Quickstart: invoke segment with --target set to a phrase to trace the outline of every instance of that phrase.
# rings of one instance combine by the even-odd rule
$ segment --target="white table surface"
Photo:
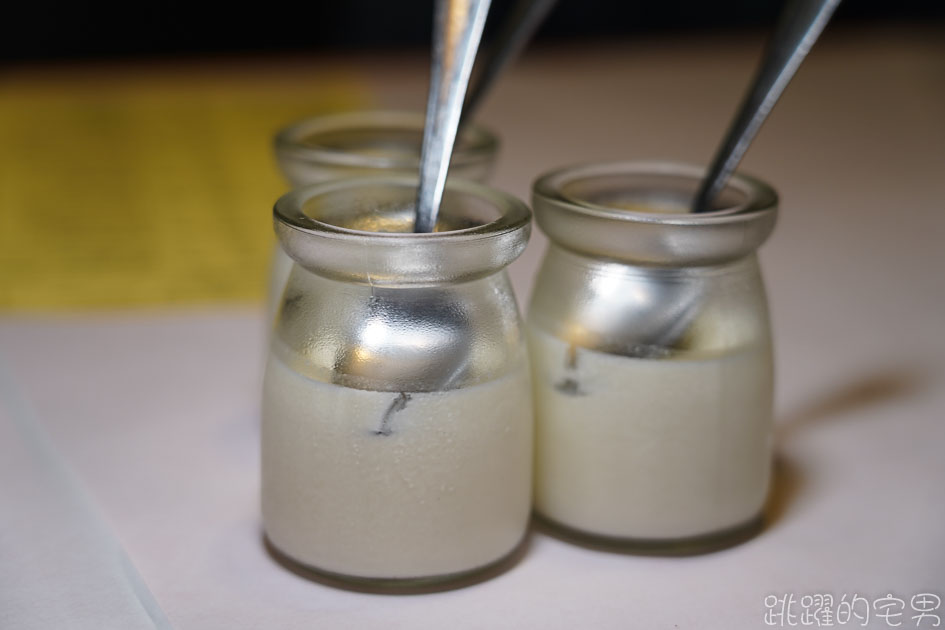
[[[52,445],[72,470],[174,627],[182,630],[288,628],[721,628],[733,630],[764,627],[765,597],[821,593],[902,597],[907,603],[902,627],[915,627],[908,598],[926,591],[945,597],[945,69],[943,29],[877,28],[829,31],[783,98],[744,162],[744,168],[772,182],[782,194],[781,222],[761,255],[769,288],[777,349],[777,471],[770,520],[761,535],[733,549],[689,558],[644,557],[586,549],[537,531],[518,564],[490,581],[443,593],[393,596],[351,592],[308,580],[275,564],[262,545],[258,501],[258,400],[264,341],[261,307],[0,318],[0,353]],[[532,53],[511,71],[486,104],[481,117],[505,142],[494,184],[526,198],[532,177],[552,167],[588,160],[666,158],[706,162],[740,96],[760,51],[760,39],[736,35],[729,38],[656,40],[605,47],[574,46]],[[419,54],[377,58],[318,59],[293,68],[307,82],[342,68],[362,78],[385,106],[422,107],[427,61]],[[523,305],[545,242],[539,234],[510,272]],[[56,581],[55,559],[47,556],[46,579]],[[871,617],[870,627],[889,627],[889,621]]]

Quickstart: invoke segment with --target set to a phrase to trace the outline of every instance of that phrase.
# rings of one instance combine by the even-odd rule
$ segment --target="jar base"
[[[565,525],[537,512],[534,513],[535,520],[540,526],[540,531],[573,544],[605,551],[615,551],[638,555],[665,556],[684,556],[706,554],[738,545],[756,536],[764,527],[764,514],[760,510],[757,515],[742,523],[727,528],[689,537],[668,539],[651,539],[608,536],[582,530]]]
[[[371,577],[354,576],[322,569],[299,561],[277,547],[267,535],[263,534],[263,543],[266,550],[273,559],[284,568],[304,578],[330,587],[367,593],[390,594],[420,594],[451,590],[467,587],[493,578],[509,570],[524,557],[530,538],[529,529],[512,549],[495,560],[473,568],[452,573],[427,576],[403,578]]]

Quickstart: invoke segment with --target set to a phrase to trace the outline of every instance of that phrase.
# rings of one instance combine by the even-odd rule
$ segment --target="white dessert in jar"
[[[608,537],[648,540],[689,538],[743,524],[757,517],[769,485],[772,389],[770,350],[767,344],[699,358],[643,358],[614,355],[585,349],[571,349],[567,343],[530,326],[529,343],[532,358],[534,401],[540,422],[536,428],[536,508],[542,515],[571,528]]]
[[[265,377],[262,434],[262,474],[263,514],[269,539],[278,548],[291,551],[292,558],[325,571],[371,578],[407,578],[458,573],[493,562],[510,553],[520,541],[529,517],[532,435],[532,417],[526,365],[494,381],[445,392],[400,393],[367,391],[313,381],[288,368],[280,359],[271,358]]]
[[[650,552],[696,552],[724,546],[757,531],[769,488],[772,453],[772,346],[766,294],[755,251],[774,229],[778,197],[768,185],[739,173],[732,177],[707,214],[692,214],[688,205],[705,172],[700,167],[658,162],[613,162],[575,166],[555,171],[535,180],[533,199],[537,222],[550,241],[535,284],[527,324],[536,412],[536,512],[572,533]]]
[[[294,261],[275,321],[263,389],[261,441],[262,513],[267,539],[285,557],[321,572],[381,587],[447,581],[495,564],[513,552],[526,533],[531,508],[533,427],[530,379],[524,329],[505,268],[526,247],[531,213],[524,204],[505,194],[471,182],[448,180],[436,233],[413,233],[416,178],[344,178],[292,191],[275,203],[276,227],[281,244]]]

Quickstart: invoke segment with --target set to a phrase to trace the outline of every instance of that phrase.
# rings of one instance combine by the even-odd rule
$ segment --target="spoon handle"
[[[432,232],[435,226],[457,131],[462,105],[490,3],[490,0],[437,0],[436,5],[431,80],[421,153],[420,173],[414,232]]]
[[[474,67],[461,116],[460,127],[470,120],[485,94],[487,94],[495,81],[502,73],[507,65],[513,61],[524,49],[555,4],[557,0],[518,0],[505,18],[495,39],[490,42]]]
[[[747,150],[752,140],[811,48],[825,27],[840,0],[789,0],[782,12],[765,56],[752,84],[717,153],[693,201],[692,211],[697,213],[711,210],[711,202],[719,193]]]

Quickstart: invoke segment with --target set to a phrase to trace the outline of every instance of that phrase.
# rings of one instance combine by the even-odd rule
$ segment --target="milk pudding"
[[[636,358],[577,348],[529,324],[528,329],[536,413],[536,511],[556,523],[599,536],[644,540],[681,539],[709,534],[748,523],[759,515],[769,484],[772,426],[772,377],[770,344],[764,343],[719,354],[682,358]]]
[[[371,579],[404,579],[455,574],[485,566],[509,554],[523,537],[530,511],[532,452],[532,411],[527,367],[524,362],[496,380],[448,391],[419,393],[368,391],[315,381],[296,372],[273,354],[268,364],[264,383],[262,437],[262,507],[266,533],[273,545],[299,562],[326,572]]]

